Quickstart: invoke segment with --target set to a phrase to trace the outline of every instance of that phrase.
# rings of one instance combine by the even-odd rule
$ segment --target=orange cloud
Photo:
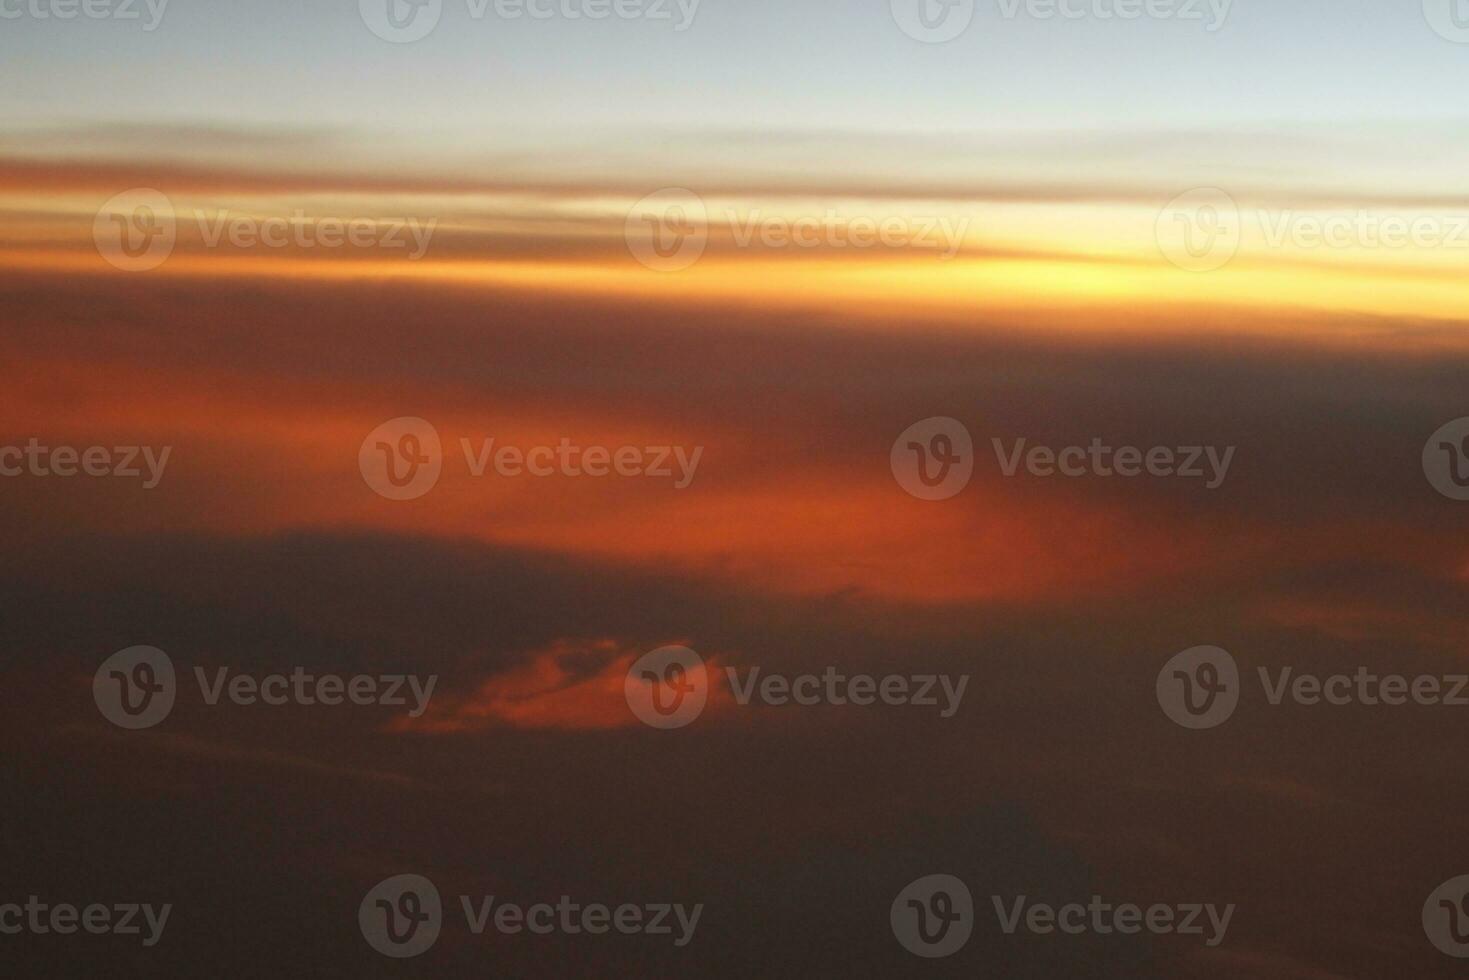
[[[486,679],[471,691],[459,696],[440,694],[434,698],[428,711],[417,720],[403,715],[389,726],[389,731],[425,734],[449,734],[481,731],[498,727],[579,731],[634,727],[641,724],[629,709],[624,694],[624,678],[641,651],[630,651],[613,640],[604,639],[584,643],[562,640],[532,654],[525,664]],[[709,707],[716,706],[725,689],[715,682],[714,659],[708,659],[694,672],[693,683],[704,683],[710,694]],[[577,673],[567,668],[568,657],[597,656],[605,661],[593,674]]]

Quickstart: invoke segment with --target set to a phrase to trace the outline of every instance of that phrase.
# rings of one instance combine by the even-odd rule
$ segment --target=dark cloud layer
[[[524,291],[394,285],[14,277],[0,287],[12,414],[0,443],[57,418],[69,433],[162,405],[131,425],[180,442],[177,482],[148,499],[96,483],[1,481],[0,680],[7,691],[0,840],[5,896],[176,903],[164,943],[150,951],[115,937],[6,937],[6,960],[18,976],[122,975],[319,976],[952,976],[1168,978],[1450,975],[1417,924],[1423,898],[1462,867],[1462,709],[1272,706],[1256,691],[1223,729],[1186,733],[1158,711],[1153,680],[1171,654],[1203,642],[1230,648],[1244,669],[1464,671],[1466,513],[1427,487],[1417,459],[1428,432],[1465,413],[1462,356],[1408,342],[1413,324],[1335,321],[1335,328],[1387,338],[1370,349],[1171,329],[1123,339],[1036,332],[980,314],[963,329],[703,305],[529,297]],[[377,422],[427,401],[444,412],[506,425],[519,411],[579,426],[596,416],[699,432],[738,430],[712,484],[757,488],[815,471],[834,486],[884,481],[891,439],[918,418],[950,414],[987,439],[1239,446],[1236,469],[1217,493],[1179,484],[977,480],[973,495],[953,501],[975,540],[912,543],[942,557],[980,547],[1017,499],[1087,516],[1039,532],[1058,553],[1099,514],[1136,530],[1135,550],[1164,550],[1150,527],[1199,543],[1164,555],[1172,572],[1080,589],[1064,578],[1022,597],[917,599],[867,588],[786,589],[754,578],[545,544],[517,546],[402,526],[335,527],[304,507],[364,493],[349,440],[312,470],[272,463],[270,450],[237,443],[262,419],[309,431],[334,412]],[[182,668],[436,673],[455,695],[521,667],[553,643],[587,650],[564,664],[578,678],[597,673],[602,639],[633,650],[681,641],[733,665],[783,671],[951,672],[972,676],[961,712],[947,721],[920,709],[737,709],[676,732],[491,727],[453,736],[394,731],[390,710],[181,705],[157,730],[121,732],[92,706],[89,678],[106,655],[135,643],[158,645]],[[400,871],[427,874],[446,896],[705,903],[696,943],[684,951],[648,937],[478,939],[455,927],[421,960],[390,964],[357,934],[356,905],[371,884]],[[1238,903],[1226,947],[1212,952],[1191,939],[1006,938],[989,913],[990,894],[1085,901],[1095,892],[1117,901]],[[887,906],[908,881],[938,872],[966,879],[982,911],[974,940],[952,961],[920,962],[892,940]],[[260,494],[285,510],[264,529],[237,507]],[[895,492],[872,520],[900,521],[920,504]],[[796,540],[814,563],[848,560]],[[208,389],[220,415],[201,414],[197,388]]]

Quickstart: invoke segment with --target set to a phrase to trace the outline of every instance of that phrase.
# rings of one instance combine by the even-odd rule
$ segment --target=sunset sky
[[[1224,728],[1185,732],[1161,713],[1153,685],[1171,655],[1205,643],[1229,649],[1244,671],[1469,673],[1469,508],[1424,480],[1425,439],[1469,410],[1468,47],[1436,32],[1421,0],[1239,0],[1201,19],[1041,19],[981,0],[967,31],[939,45],[905,35],[886,0],[705,0],[666,20],[472,17],[466,0],[444,0],[436,29],[410,44],[375,37],[355,3],[170,1],[159,21],[44,17],[0,0],[0,445],[170,447],[160,481],[0,475],[0,677],[7,695],[0,900],[176,902],[166,941],[144,950],[114,937],[0,936],[0,973],[58,978],[114,966],[152,976],[962,976],[1306,980],[1454,975],[1418,921],[1429,892],[1468,869],[1461,708],[1271,707],[1256,687]],[[677,951],[636,939],[477,937],[451,927],[427,956],[390,962],[362,944],[356,904],[374,882],[404,872],[427,874],[445,894],[705,902],[698,941]],[[187,696],[157,728],[125,732],[97,714],[91,678],[106,657],[137,644],[164,649],[180,670],[435,673],[439,688],[421,719],[374,709],[212,706]],[[1009,937],[985,918],[992,893],[1239,904],[1228,942],[1214,950],[1180,937]],[[853,672],[968,674],[970,688],[955,718],[891,707],[738,708],[721,669],[819,673],[830,666]],[[1004,475],[991,445],[1234,447],[1225,481]],[[462,446],[699,447],[691,478],[475,475]],[[888,905],[909,881],[940,872],[966,879],[981,908],[973,940],[951,959],[923,961],[893,941]],[[623,680],[639,656],[674,643],[706,658],[710,706],[687,730],[655,732],[628,711]],[[952,500],[920,501],[897,481],[889,456],[901,432],[936,416],[959,420],[973,437],[974,479]],[[393,500],[367,469],[379,426],[426,419],[442,442],[437,483],[416,499]],[[691,221],[699,252],[678,268],[637,230]],[[169,242],[146,269],[115,237]],[[354,221],[363,242],[322,243]]]

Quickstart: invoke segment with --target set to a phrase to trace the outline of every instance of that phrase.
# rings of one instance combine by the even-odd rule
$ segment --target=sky
[[[1462,707],[1270,703],[1257,672],[1465,674],[1469,512],[1443,461],[1469,458],[1469,282],[1468,120],[1461,107],[1469,50],[1438,0],[1234,2],[1219,29],[1175,19],[1042,19],[979,0],[968,30],[941,44],[909,36],[889,2],[702,0],[691,22],[475,19],[455,0],[425,38],[397,44],[373,34],[374,3],[169,2],[160,22],[41,18],[18,0],[0,0],[0,684],[0,784],[0,964],[22,976],[65,977],[111,969],[157,976],[951,976],[1301,980],[1454,975],[1421,921],[1426,898],[1463,873]],[[445,896],[705,903],[697,941],[678,949],[646,936],[477,936],[457,922],[423,956],[389,962],[358,923],[364,893],[405,872],[428,876]],[[1227,940],[1215,948],[1179,935],[1007,935],[986,916],[992,895],[1237,905]],[[725,671],[965,676],[967,695],[952,717],[906,705],[741,706]],[[261,675],[294,670],[436,677],[427,709],[209,702],[189,687],[196,669]],[[174,902],[165,940],[4,933],[6,901]],[[895,895],[933,873],[965,879],[979,910],[968,945],[943,960],[911,955],[889,921]],[[1230,651],[1244,679],[1235,715],[1209,731],[1174,725],[1161,698],[1172,656],[1204,645]],[[1211,479],[1006,467],[1020,444],[1052,453],[1086,445],[1227,453]],[[168,717],[128,730],[105,708],[108,658],[142,644],[166,652],[183,684]],[[708,707],[684,729],[658,730],[639,719],[634,664],[671,645],[696,651]],[[501,469],[495,447],[547,460],[566,444],[664,456],[669,476]],[[137,452],[145,475],[95,477],[20,464],[29,446]],[[916,444],[967,481],[947,498],[906,464]]]
[[[352,3],[301,5],[275,0],[250,5],[173,0],[152,32],[144,7],[140,21],[14,19],[0,40],[5,76],[0,115],[10,125],[210,125],[325,135],[336,129],[411,141],[408,150],[517,147],[549,137],[561,143],[587,133],[634,145],[675,131],[852,132],[883,142],[887,134],[1226,130],[1308,126],[1314,123],[1462,125],[1455,94],[1467,73],[1462,48],[1428,29],[1420,0],[1304,0],[1289,4],[1233,3],[1217,31],[1207,30],[1213,19],[1065,20],[1006,15],[999,0],[980,0],[966,33],[946,44],[919,44],[899,30],[886,3],[801,2],[700,3],[683,32],[676,19],[539,20],[472,17],[467,0],[447,1],[438,28],[417,43],[391,44],[370,34]]]

